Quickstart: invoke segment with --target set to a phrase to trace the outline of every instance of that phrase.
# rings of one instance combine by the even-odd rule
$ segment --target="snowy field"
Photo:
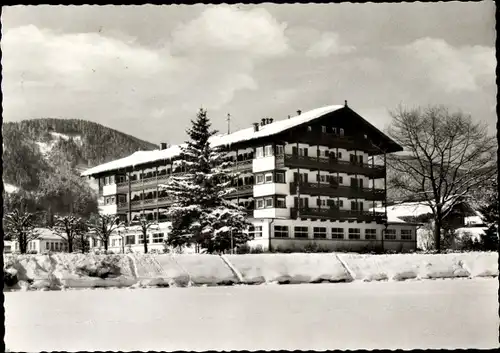
[[[493,348],[498,347],[498,278],[478,278],[393,282],[354,282],[350,284],[325,284],[240,286],[147,289],[130,289],[5,292],[5,345],[11,351],[59,351],[108,350],[118,351],[147,350],[274,350],[282,349],[319,350],[336,349]]]

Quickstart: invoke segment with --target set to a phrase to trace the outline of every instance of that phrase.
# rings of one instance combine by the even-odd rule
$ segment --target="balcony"
[[[250,185],[243,185],[235,187],[236,191],[229,194],[226,196],[229,198],[244,197],[253,196],[253,184],[248,184]]]
[[[293,208],[291,210],[291,218],[294,219],[298,218],[300,215],[300,218],[323,219],[344,221],[348,221],[369,222],[374,221],[380,224],[384,222],[385,213],[364,211],[344,210],[340,210],[334,207],[330,208],[302,208],[301,209]]]
[[[368,163],[355,163],[347,161],[342,161],[337,159],[324,157],[317,157],[303,156],[286,154],[282,157],[282,162],[276,164],[285,166],[283,167],[296,168],[301,168],[313,170],[318,169],[331,172],[345,173],[351,175],[363,175],[372,179],[383,178],[386,170],[385,166],[366,164]]]
[[[299,190],[301,194],[306,194],[312,196],[318,196],[341,197],[351,199],[363,199],[369,201],[381,201],[385,200],[385,193],[383,189],[376,189],[346,186],[341,186],[336,184],[322,183],[300,183],[300,187]],[[297,194],[297,183],[293,182],[290,185],[290,194]]]
[[[234,162],[234,164],[232,168],[234,171],[241,172],[250,172],[252,171],[253,159],[249,159],[245,160],[239,161]]]
[[[157,184],[165,184],[172,175],[177,176],[182,176],[186,172],[176,172],[172,174],[164,174],[148,178],[139,179],[130,181],[131,190],[139,190],[147,188],[155,188]],[[129,181],[125,181],[117,184],[117,193],[128,193]]]
[[[171,198],[167,197],[161,197],[157,199],[155,198],[140,200],[133,200],[130,204],[130,208],[132,211],[139,210],[146,208],[164,207],[169,206],[172,202]],[[123,202],[118,204],[118,211],[128,211],[129,207],[128,202]]]
[[[351,137],[344,136],[340,136],[332,133],[320,133],[307,132],[300,137],[299,142],[304,143],[311,145],[318,145],[327,146],[330,148],[340,148],[348,150],[358,150],[366,152],[370,154],[379,154],[381,153],[379,149],[375,147],[366,140],[362,139],[355,139]]]

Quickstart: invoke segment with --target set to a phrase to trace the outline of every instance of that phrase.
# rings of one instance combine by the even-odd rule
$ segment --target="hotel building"
[[[355,250],[377,245],[397,251],[416,249],[415,224],[400,222],[389,222],[384,212],[376,212],[386,203],[386,168],[384,164],[376,164],[375,159],[385,161],[385,154],[402,151],[402,147],[347,106],[347,101],[345,105],[328,106],[305,112],[297,111],[297,115],[280,120],[264,119],[248,128],[224,135],[212,136],[210,144],[226,147],[234,162],[234,169],[240,174],[235,183],[236,191],[228,197],[247,209],[254,239],[248,244],[253,247],[260,246],[265,250],[271,248],[298,248],[314,243],[332,250],[341,249]],[[170,176],[184,172],[179,165],[180,146],[167,147],[163,143],[159,150],[137,152],[127,157],[99,165],[83,172],[82,176],[96,179],[98,183],[100,212],[118,215],[122,221],[132,225],[143,215],[159,222],[159,228],[151,231],[148,241],[152,247],[163,247],[162,242],[168,235],[168,222],[165,213],[172,201],[167,193],[159,188]],[[120,250],[124,245],[138,251],[142,250],[142,236],[136,232],[128,235],[121,234],[110,240],[110,249]]]

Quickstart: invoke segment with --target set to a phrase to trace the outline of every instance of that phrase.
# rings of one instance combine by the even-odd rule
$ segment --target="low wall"
[[[4,290],[56,290],[72,288],[121,287],[175,286],[180,287],[188,286],[275,283],[302,283],[401,280],[415,280],[440,278],[479,277],[491,277],[498,276],[498,253],[489,252],[472,252],[470,253],[438,254],[405,254],[381,255],[338,254],[334,253],[312,254],[297,253],[291,254],[253,254],[220,256],[214,255],[173,255],[133,254],[125,255],[63,254],[41,255],[4,255],[4,272],[17,279],[17,283],[4,284]]]

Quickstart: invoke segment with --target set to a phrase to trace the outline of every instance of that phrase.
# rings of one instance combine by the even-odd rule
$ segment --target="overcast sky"
[[[227,112],[232,115],[232,129],[245,128],[264,117],[280,120],[295,112],[348,101],[349,106],[382,130],[391,121],[388,112],[401,104],[408,106],[443,104],[472,115],[476,120],[484,120],[495,130],[496,112],[494,2],[487,1],[480,3],[454,2],[450,3],[246,5],[188,6],[27,6],[3,7],[2,14],[3,115],[6,122],[45,117],[64,118],[79,118],[97,122],[151,142],[179,143],[186,139],[185,129],[200,107],[206,108],[215,128],[225,133]]]

